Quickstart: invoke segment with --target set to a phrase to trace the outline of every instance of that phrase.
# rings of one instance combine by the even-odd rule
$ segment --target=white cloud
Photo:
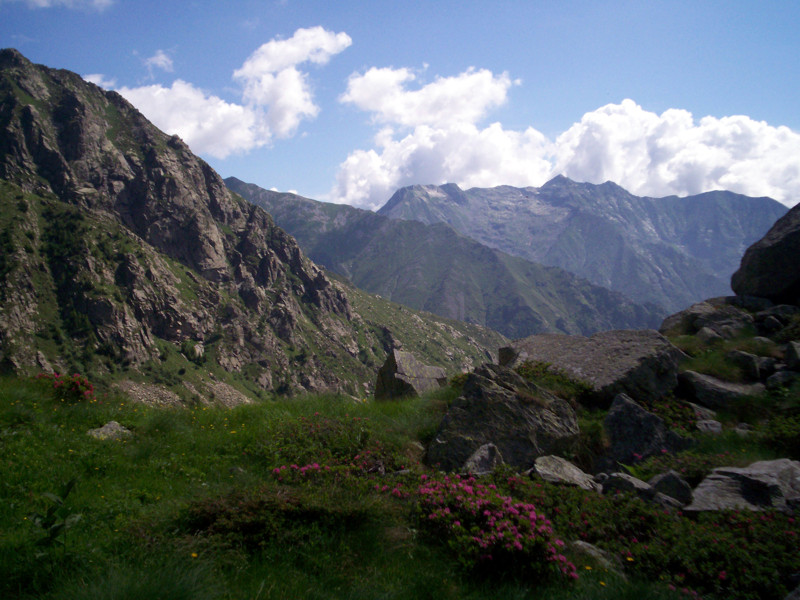
[[[158,68],[166,72],[173,72],[174,68],[172,58],[163,51],[164,50],[158,49],[155,54],[144,61],[147,68],[152,72],[152,68]]]
[[[315,104],[308,75],[298,69],[298,65],[309,62],[321,66],[352,43],[346,34],[329,32],[320,27],[300,29],[288,40],[273,40],[262,45],[232,75],[242,86],[242,103],[232,103],[207,93],[185,81],[177,80],[169,87],[153,85],[117,90],[165,132],[178,134],[196,152],[222,158],[269,144],[275,138],[285,138],[294,135],[303,120],[315,117],[320,108]],[[172,59],[161,50],[146,61],[146,66],[172,70]]]
[[[87,81],[106,89],[113,89],[116,85],[116,79],[106,79],[103,74],[88,74],[81,77],[86,81]]]
[[[352,39],[345,33],[334,33],[319,27],[300,29],[288,40],[271,40],[257,49],[233,75],[236,80],[242,83],[244,90],[243,98],[246,103],[253,106],[267,106],[265,117],[270,128],[277,137],[288,137],[294,134],[302,119],[316,117],[320,108],[315,105],[307,74],[298,70],[297,65],[308,62],[320,65],[326,64],[332,56],[341,52],[351,45]]]
[[[660,115],[645,110],[630,99],[621,103],[608,105],[589,113],[558,137],[555,143],[554,171],[582,181],[601,182],[610,179],[637,194],[654,196],[694,194],[715,189],[724,189],[753,196],[768,195],[791,206],[800,200],[800,134],[785,127],[774,127],[746,116],[705,117],[696,122],[686,110],[669,109]]]
[[[496,75],[485,69],[477,70],[471,68],[455,77],[439,78],[417,90],[407,90],[404,85],[417,77],[409,69],[372,68],[363,74],[354,74],[349,77],[347,89],[340,101],[353,104],[362,110],[372,112],[377,121],[393,123],[406,126],[429,125],[441,126],[454,123],[473,123],[484,117],[488,110],[504,103],[507,98],[507,92],[513,83],[507,73]]]
[[[86,9],[103,10],[111,6],[116,0],[24,0],[27,5],[31,8],[48,8],[60,6],[73,9]],[[19,0],[10,0],[14,2]]]
[[[177,134],[197,153],[210,155],[222,159],[233,153],[251,150],[269,143],[270,133],[259,120],[258,114],[250,108],[227,102],[216,96],[210,95],[182,80],[176,80],[171,87],[153,85],[135,88],[121,88],[117,90],[161,129],[169,133]]]
[[[330,199],[373,209],[382,205],[402,185],[453,182],[466,188],[502,185],[539,186],[560,172],[576,180],[601,183],[610,179],[636,194],[656,196],[694,194],[715,189],[725,189],[753,196],[768,195],[790,206],[800,201],[800,134],[785,127],[774,127],[745,116],[705,117],[698,122],[686,110],[670,109],[660,115],[645,110],[630,99],[589,112],[552,142],[532,127],[524,131],[505,130],[499,122],[482,128],[478,124],[488,110],[503,103],[512,82],[506,73],[496,76],[487,71],[470,69],[456,77],[440,78],[412,92],[406,88],[416,77],[407,69],[373,69],[351,76],[342,100],[370,113],[375,123],[383,125],[376,135],[374,149],[353,151],[340,166]]]

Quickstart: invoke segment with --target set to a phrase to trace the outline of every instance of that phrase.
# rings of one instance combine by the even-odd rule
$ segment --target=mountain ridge
[[[355,315],[341,284],[333,284],[266,212],[227,190],[221,177],[176,137],[162,133],[116,92],[108,92],[70,72],[33,64],[15,50],[1,50],[0,57],[0,240],[3,246],[0,280],[0,363],[5,371],[34,372],[43,369],[134,377],[165,382],[189,398],[197,398],[225,380],[251,394],[337,391],[362,396],[394,340],[404,337],[401,331],[387,337],[386,328]],[[469,334],[446,331],[442,334],[453,342],[451,372],[486,357],[488,351],[473,339],[460,347],[454,341]]]
[[[654,198],[635,196],[611,181],[599,185],[575,182],[563,176],[557,176],[539,188],[503,186],[462,190],[452,183],[444,186],[418,185],[399,189],[377,213],[390,217],[420,221],[424,223],[445,222],[461,233],[492,247],[540,263],[563,268],[598,285],[621,292],[635,301],[661,304],[671,312],[703,299],[730,293],[729,279],[745,249],[762,235],[787,209],[770,198],[753,198],[722,191],[710,192],[684,198],[673,196]]]
[[[603,329],[655,327],[665,313],[656,307],[636,305],[621,295],[598,287],[556,268],[543,266],[498,251],[459,234],[446,224],[425,225],[418,222],[390,219],[372,212],[348,206],[319,202],[291,194],[270,191],[231,177],[225,181],[236,192],[270,212],[279,224],[294,236],[310,257],[327,268],[351,279],[357,286],[400,303],[447,317],[485,325],[511,338],[547,331],[570,333],[592,333]]]

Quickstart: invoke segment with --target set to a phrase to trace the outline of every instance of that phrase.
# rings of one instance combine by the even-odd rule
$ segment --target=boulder
[[[766,298],[774,302],[795,305],[800,304],[800,269],[796,268],[800,260],[800,205],[796,205],[778,220],[762,239],[750,246],[743,256],[740,267],[732,276],[731,286],[736,295],[752,295]]]
[[[594,480],[592,476],[586,473],[568,461],[558,456],[541,456],[536,459],[534,465],[530,472],[531,477],[536,476],[553,483],[561,483],[576,486],[586,490],[595,491],[599,491],[600,487]]]
[[[663,322],[659,330],[663,334],[674,335],[685,334],[696,335],[708,343],[734,337],[744,331],[754,327],[754,317],[732,297],[719,297],[697,303],[682,311],[666,318]]]
[[[435,436],[428,449],[427,462],[447,471],[460,469],[474,452],[485,444],[494,444],[502,455],[505,463],[519,469],[528,469],[539,456],[570,451],[578,440],[579,431],[576,414],[567,402],[526,381],[512,370],[492,364],[485,364],[469,375],[464,383],[463,394],[453,402],[444,417]]]
[[[653,330],[617,330],[598,333],[589,337],[554,334],[540,334],[512,342],[509,346],[500,349],[499,358],[500,364],[513,368],[527,361],[550,363],[552,368],[589,385],[592,390],[591,401],[604,408],[609,406],[617,394],[624,393],[645,401],[659,398],[672,391],[677,384],[678,363],[686,356],[659,333]]]
[[[604,427],[610,443],[610,447],[607,457],[614,463],[633,464],[654,455],[683,450],[691,445],[691,441],[670,430],[661,418],[645,409],[625,394],[620,394],[615,399],[604,421]]]
[[[676,499],[661,493],[645,482],[628,474],[616,472],[609,475],[602,485],[602,493],[606,495],[620,493],[630,493],[636,495],[643,500],[655,503],[668,508],[679,508],[683,505]]]
[[[375,392],[375,399],[392,399],[418,395],[444,386],[448,382],[443,368],[425,365],[417,360],[412,353],[402,351],[394,349],[389,353],[384,364],[378,371]]]
[[[714,435],[718,435],[722,433],[723,430],[722,425],[719,421],[711,419],[706,419],[702,420],[697,420],[696,425],[697,429],[702,433]]]
[[[726,409],[741,398],[758,395],[764,392],[766,388],[763,384],[736,384],[720,380],[711,376],[691,371],[685,371],[679,375],[679,393],[683,396],[700,405],[714,409]]]
[[[769,377],[766,381],[766,388],[769,390],[774,390],[791,386],[796,379],[800,376],[800,373],[793,371],[778,371]]]
[[[784,360],[788,369],[791,371],[800,371],[800,342],[795,341],[791,341],[786,344],[784,355]]]
[[[489,443],[481,446],[470,456],[464,464],[462,471],[474,475],[485,475],[491,473],[496,467],[504,464],[502,455],[498,449],[494,444]]]
[[[115,421],[110,421],[101,427],[87,431],[87,435],[100,440],[121,440],[129,437],[133,435],[131,431]]]
[[[691,503],[693,496],[691,486],[673,470],[671,470],[655,476],[648,481],[649,485],[658,492],[677,500],[683,505]]]
[[[760,461],[743,468],[723,467],[715,469],[700,484],[694,491],[692,503],[685,510],[692,512],[734,509],[760,510],[777,509],[792,513],[800,508],[800,462],[784,458],[770,461]]]
[[[751,381],[759,381],[761,377],[760,367],[762,358],[750,353],[738,350],[734,350],[727,353],[728,360],[740,369],[745,377]]]

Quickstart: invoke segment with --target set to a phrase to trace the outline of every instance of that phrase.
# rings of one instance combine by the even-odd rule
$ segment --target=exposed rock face
[[[608,459],[625,464],[633,464],[655,455],[683,450],[691,444],[689,440],[670,430],[660,417],[646,410],[625,394],[619,394],[613,402],[604,422],[604,426],[610,442]]]
[[[576,442],[579,431],[575,413],[568,403],[529,383],[510,369],[488,364],[479,368],[466,379],[462,396],[454,401],[445,416],[434,439],[428,449],[427,462],[444,470],[457,470],[482,445],[492,443],[498,448],[506,464],[522,469],[530,468],[537,457],[569,450]]]
[[[698,512],[703,511],[735,509],[763,510],[772,508],[790,512],[800,510],[800,462],[787,459],[779,459],[770,461],[760,461],[743,468],[725,467],[714,469],[694,491],[694,500],[685,510]]]
[[[445,385],[447,380],[444,369],[422,364],[411,353],[398,350],[392,350],[387,357],[386,361],[378,372],[375,390],[375,399],[390,399],[411,396],[417,396],[423,393],[437,389]]]
[[[753,384],[736,384],[720,380],[711,376],[691,371],[684,371],[679,376],[679,390],[683,396],[702,406],[714,409],[726,409],[741,398],[758,395],[764,392],[765,386],[759,383]]]
[[[678,363],[685,355],[655,330],[619,330],[599,333],[589,337],[542,334],[514,341],[507,347],[500,349],[499,364],[514,368],[526,361],[544,362],[574,378],[592,386],[595,403],[608,408],[616,395],[622,393],[642,400],[657,399],[673,390],[677,384]]]
[[[749,295],[767,298],[777,303],[800,305],[800,245],[800,206],[795,206],[776,222],[763,238],[749,247],[742,258],[739,270],[734,273],[731,280],[731,287],[737,295]]]

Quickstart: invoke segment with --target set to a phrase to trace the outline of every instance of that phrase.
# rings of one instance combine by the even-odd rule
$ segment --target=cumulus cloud
[[[686,195],[716,189],[725,189],[753,196],[768,195],[791,206],[800,200],[800,134],[782,126],[774,127],[746,116],[704,117],[697,122],[687,110],[670,109],[659,115],[645,110],[630,99],[621,103],[608,105],[589,113],[558,137],[555,143],[554,170],[573,178],[591,182],[614,181],[637,194],[659,196],[671,194]]]
[[[334,33],[319,27],[297,30],[291,38],[284,40],[272,40],[262,45],[232,75],[242,86],[241,104],[228,102],[179,79],[170,86],[154,85],[118,89],[120,93],[164,131],[178,134],[196,152],[222,158],[269,144],[275,138],[285,138],[294,135],[302,120],[316,117],[320,108],[315,104],[308,74],[297,68],[304,63],[324,65],[336,54],[347,48],[353,41],[344,33]],[[145,62],[149,68],[156,67],[170,71],[173,65],[170,57],[160,50]]]
[[[169,133],[177,133],[196,152],[220,158],[224,158],[235,152],[247,151],[268,143],[270,135],[256,113],[248,107],[227,102],[216,96],[208,94],[189,83],[178,79],[169,87],[154,85],[132,88],[124,87],[116,90],[121,94],[161,129]]]
[[[151,73],[153,68],[158,68],[166,72],[173,72],[174,68],[172,58],[167,53],[160,49],[155,52],[155,54],[144,61],[145,65]]]
[[[334,33],[319,27],[306,29],[299,29],[289,40],[271,40],[257,49],[232,76],[244,86],[243,100],[250,106],[266,106],[265,118],[270,128],[277,137],[287,137],[293,135],[302,119],[316,117],[320,108],[315,105],[307,74],[300,71],[298,65],[308,62],[319,65],[325,65],[332,56],[341,52],[352,44],[351,38],[345,33]]]
[[[753,196],[768,195],[790,206],[800,202],[800,134],[785,127],[776,127],[743,116],[705,117],[697,121],[687,110],[669,109],[660,115],[646,110],[630,99],[589,112],[553,141],[532,127],[522,131],[507,130],[498,122],[484,127],[479,124],[490,109],[504,103],[512,82],[508,75],[470,69],[456,77],[440,78],[413,91],[407,88],[416,78],[408,69],[373,69],[351,76],[341,100],[369,113],[379,127],[372,149],[353,151],[340,166],[330,200],[374,209],[386,202],[395,189],[403,185],[454,182],[464,187],[489,187],[498,185],[539,186],[557,174],[595,183],[612,180],[635,194],[657,196],[694,194],[715,189],[725,189]]]
[[[477,70],[471,68],[455,77],[439,78],[417,90],[407,90],[405,84],[416,79],[415,74],[408,69],[372,68],[363,74],[350,75],[346,92],[341,97],[342,102],[353,104],[362,110],[372,112],[377,121],[400,124],[405,126],[432,125],[440,127],[452,124],[473,123],[483,118],[490,109],[505,103],[512,81],[507,73],[496,75],[485,69]]]

